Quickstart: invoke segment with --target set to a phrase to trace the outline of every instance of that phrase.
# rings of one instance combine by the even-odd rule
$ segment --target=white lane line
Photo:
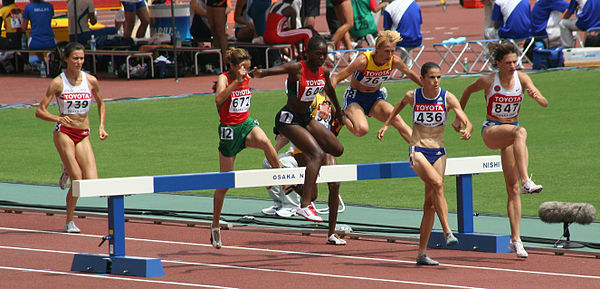
[[[40,269],[24,268],[16,267],[0,266],[0,270],[5,270],[20,271],[24,273],[29,273],[29,272],[60,275],[74,276],[92,278],[110,279],[113,280],[128,281],[159,284],[172,285],[190,287],[211,288],[224,289],[233,289],[236,287],[225,287],[221,286],[209,285],[190,283],[186,283],[171,281],[165,281],[146,279],[138,279],[122,277],[105,275],[101,275],[77,273],[70,272],[58,271],[46,269]]]
[[[326,257],[372,261],[386,262],[395,263],[414,264],[414,261],[399,260],[379,258],[342,255],[329,254],[323,253],[317,253],[305,251],[290,251],[269,249],[237,246],[224,246],[223,249],[232,249],[287,254],[305,255],[309,256]],[[452,264],[440,264],[440,266],[468,269],[486,270],[495,271],[516,273],[531,274],[579,278],[596,279],[600,279],[600,276],[592,275],[571,274],[567,273],[524,270],[502,268]],[[210,244],[205,244],[184,242],[160,240],[126,237],[127,240],[145,242],[172,244],[191,246],[212,247]],[[101,238],[102,236],[98,235],[84,234],[72,234],[60,232],[46,231],[15,228],[0,227],[0,230],[17,231],[38,233],[61,234],[72,236],[74,236]]]
[[[312,272],[296,271],[261,268],[219,264],[195,262],[190,262],[175,260],[160,260],[164,263],[169,263],[194,266],[212,267],[226,269],[232,269],[278,273],[302,275],[317,277],[321,277],[347,279],[366,281],[373,281],[391,283],[406,284],[433,287],[460,288],[463,289],[485,289],[481,287],[474,287],[458,285],[398,280],[356,276],[331,274]],[[119,277],[115,277],[104,275],[98,275],[75,273],[47,270],[32,269],[26,268],[8,267],[0,266],[0,269],[8,269],[12,270],[52,273],[66,275],[72,275],[84,277],[113,277],[109,279],[114,279],[130,281],[144,281],[144,280]],[[0,249],[19,250],[37,252],[66,254],[73,255],[79,252],[73,252],[53,250],[16,247],[0,245]],[[159,281],[147,280],[152,282],[186,286],[193,283],[182,283],[170,281]],[[192,284],[196,287],[206,287],[212,285]],[[230,288],[228,287],[208,287],[211,288]]]

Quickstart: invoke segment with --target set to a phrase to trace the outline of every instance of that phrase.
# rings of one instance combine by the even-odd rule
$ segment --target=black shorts
[[[227,0],[207,0],[207,6],[221,8],[226,8],[227,6]]]
[[[301,17],[315,17],[320,15],[320,0],[302,0],[301,15]]]
[[[277,135],[279,134],[279,128],[283,127],[287,125],[299,125],[306,128],[312,119],[313,119],[310,110],[305,113],[294,113],[288,110],[287,106],[284,106],[277,114],[275,118],[275,126],[273,130],[274,134]]]

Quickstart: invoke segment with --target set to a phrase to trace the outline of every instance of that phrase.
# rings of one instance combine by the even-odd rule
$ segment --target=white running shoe
[[[295,215],[296,215],[297,209],[298,208],[286,207],[284,208],[282,208],[276,211],[275,214],[280,217],[289,218]]]
[[[446,234],[445,242],[446,240],[446,246],[450,248],[451,247],[453,247],[459,244],[459,242],[457,238],[451,233],[453,232],[450,232]]]
[[[211,228],[211,236],[210,240],[213,247],[217,249],[220,249],[222,246],[220,231],[220,228]]]
[[[345,240],[341,239],[338,235],[334,233],[335,234],[330,235],[327,240],[327,244],[336,245],[346,245],[347,243]]]
[[[265,208],[261,210],[263,214],[273,216],[275,215],[277,211],[281,209],[281,208],[278,203],[274,203],[269,207]]]
[[[59,184],[60,188],[64,190],[70,186],[70,182],[69,177],[66,173],[66,169],[64,165],[64,164],[61,163],[61,167],[62,173],[59,179]]]
[[[66,223],[64,227],[65,228],[65,232],[70,233],[80,233],[80,229],[75,225],[73,221],[69,221],[71,222]]]
[[[309,204],[309,206],[302,208],[298,209],[296,213],[296,214],[301,216],[310,221],[317,222],[323,222],[323,220],[316,212],[313,206]]]
[[[542,191],[543,190],[543,186],[539,185],[536,185],[530,178],[528,181],[523,184],[521,188],[521,192],[525,194],[529,194],[538,193]]]
[[[519,241],[510,242],[509,245],[509,249],[515,251],[517,256],[518,257],[522,258],[526,258],[528,257],[528,253],[525,250],[521,240],[517,240]]]
[[[418,255],[416,259],[416,265],[423,265],[434,266],[439,265],[439,262],[436,261],[427,256],[427,254],[420,254],[422,255]]]

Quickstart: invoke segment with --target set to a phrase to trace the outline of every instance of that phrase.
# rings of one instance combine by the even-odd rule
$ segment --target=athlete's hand
[[[249,72],[245,67],[241,67],[239,71],[239,76],[237,80],[240,83],[244,82],[245,79],[248,74],[249,76]]]
[[[463,133],[461,132],[462,122],[459,120],[461,119],[456,118],[455,119],[451,124],[454,129],[457,132],[459,132]]]
[[[466,129],[462,129],[464,130],[460,130],[460,132],[462,135],[460,139],[463,140],[469,140],[471,137],[471,133]]]
[[[388,125],[383,125],[379,130],[377,134],[377,138],[381,141],[383,141],[384,135],[388,128]]]
[[[74,121],[67,115],[63,116],[60,116],[58,120],[58,123],[62,125],[65,125],[70,124]]]
[[[100,140],[105,140],[109,135],[105,130],[103,127],[100,127],[98,131]]]
[[[257,67],[254,67],[249,73],[250,76],[254,78],[262,78],[263,74],[261,69],[260,71]]]

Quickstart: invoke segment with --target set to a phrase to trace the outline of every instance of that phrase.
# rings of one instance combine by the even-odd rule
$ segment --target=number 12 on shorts
[[[223,140],[233,140],[234,138],[234,132],[232,128],[230,127],[221,127],[220,130],[220,139]]]

